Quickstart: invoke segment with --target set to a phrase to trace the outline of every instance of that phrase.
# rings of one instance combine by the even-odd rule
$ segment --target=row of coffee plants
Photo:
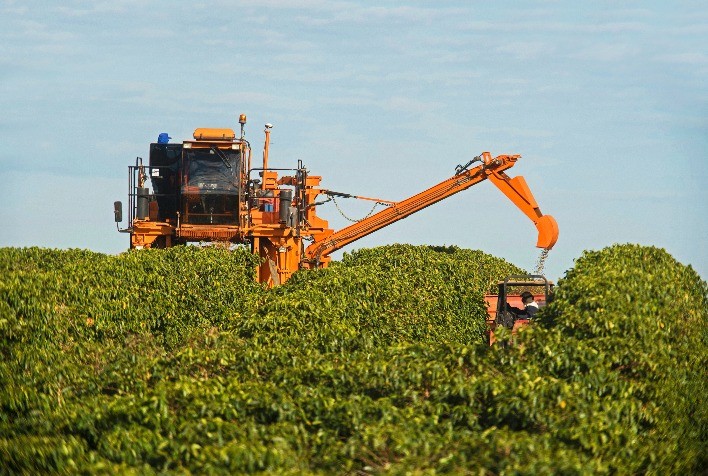
[[[485,346],[483,295],[503,276],[521,271],[507,262],[478,251],[394,245],[351,253],[328,269],[298,273],[284,286],[268,291],[253,282],[253,258],[248,252],[185,248],[107,256],[89,252],[28,249],[0,249],[0,336],[3,358],[0,368],[0,454],[5,472],[99,472],[292,473],[466,472],[497,473],[691,473],[705,466],[706,416],[700,391],[706,380],[707,286],[693,270],[678,263],[662,250],[625,244],[583,255],[560,283],[556,299],[541,315],[540,324],[517,335],[515,346]]]
[[[494,404],[509,426],[522,428],[529,432],[552,433],[554,438],[593,458],[605,472],[629,474],[697,474],[708,468],[708,414],[705,403],[705,386],[708,381],[708,286],[692,268],[680,264],[664,250],[636,245],[616,245],[600,251],[584,253],[560,283],[553,301],[540,316],[540,324],[520,336],[521,345],[510,352],[494,353],[497,365],[523,371],[511,374],[503,404]]]

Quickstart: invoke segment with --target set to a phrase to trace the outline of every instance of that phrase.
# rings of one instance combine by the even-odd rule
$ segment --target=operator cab
[[[240,205],[244,194],[241,185],[240,177],[243,171],[242,148],[232,129],[197,129],[194,133],[194,140],[178,144],[154,143],[150,145],[150,173],[155,199],[157,203],[157,221],[170,221],[198,225],[238,225]]]

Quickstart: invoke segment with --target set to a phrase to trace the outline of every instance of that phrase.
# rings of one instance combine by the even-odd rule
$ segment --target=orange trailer
[[[520,328],[530,324],[530,319],[518,318],[511,312],[507,310],[507,305],[521,310],[525,307],[522,302],[521,293],[527,291],[531,293],[539,308],[543,308],[549,301],[552,295],[554,283],[547,280],[543,275],[512,275],[497,283],[498,288],[496,294],[486,294],[485,299],[488,317],[487,322],[489,333],[489,340],[490,346],[496,342],[495,331],[499,326],[511,329],[514,336]]]

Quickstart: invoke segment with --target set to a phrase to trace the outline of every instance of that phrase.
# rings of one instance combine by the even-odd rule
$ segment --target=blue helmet
[[[159,134],[157,142],[159,144],[167,144],[171,138],[168,134],[164,132]]]

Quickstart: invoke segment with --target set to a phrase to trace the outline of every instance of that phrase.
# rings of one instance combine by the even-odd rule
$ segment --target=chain
[[[353,219],[347,216],[342,210],[334,197],[331,197],[337,209],[342,216],[349,221],[354,222],[359,222],[364,220],[368,218],[372,215],[379,204],[380,203],[375,203],[374,205],[367,215],[360,219]]]

